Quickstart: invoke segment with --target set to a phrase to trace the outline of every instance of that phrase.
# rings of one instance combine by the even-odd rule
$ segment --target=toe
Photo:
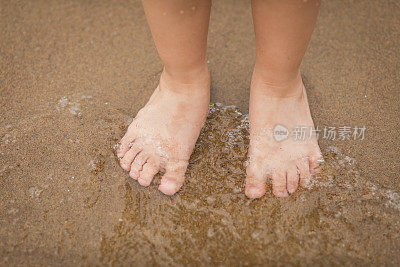
[[[247,175],[246,177],[245,188],[245,193],[248,198],[258,198],[262,197],[265,193],[266,189],[265,187],[267,176],[262,174],[259,170],[259,168],[253,167],[250,163],[246,171]]]
[[[127,132],[125,135],[118,144],[116,148],[116,153],[118,158],[123,158],[125,155],[130,149],[134,140],[134,138]]]
[[[142,186],[146,186],[150,185],[152,180],[153,180],[154,175],[157,174],[159,169],[158,166],[155,161],[152,157],[150,157],[143,166],[143,168],[141,172],[140,170],[138,181]]]
[[[136,156],[141,150],[138,146],[133,145],[131,149],[128,150],[120,161],[120,164],[123,169],[127,171],[130,171],[132,162]]]
[[[300,184],[302,187],[306,187],[309,184],[310,180],[310,173],[309,160],[306,156],[306,158],[299,159],[296,164],[299,171]]]
[[[176,193],[182,186],[185,178],[185,174],[188,163],[187,161],[179,161],[175,162],[168,162],[165,168],[165,173],[162,178],[160,183],[159,190],[163,193],[167,195],[172,195]]]
[[[265,186],[265,184],[254,186],[256,185],[248,185],[246,181],[245,194],[248,198],[260,198],[264,195],[266,191]]]
[[[298,188],[299,178],[299,173],[297,168],[295,164],[293,164],[293,166],[289,168],[288,169],[286,174],[287,184],[287,190],[289,194],[293,194],[296,190]]]
[[[277,170],[272,174],[273,194],[278,197],[288,197],[289,195],[287,191],[286,172],[286,171],[281,170]]]
[[[143,151],[139,152],[141,153],[138,153],[131,165],[131,169],[129,174],[131,178],[135,179],[136,181],[139,177],[139,173],[142,169],[146,161],[149,157],[147,153]]]
[[[320,154],[312,155],[309,158],[309,170],[311,174],[316,174],[320,172],[320,168],[319,168],[321,163],[325,161],[324,160],[322,154],[318,153]]]

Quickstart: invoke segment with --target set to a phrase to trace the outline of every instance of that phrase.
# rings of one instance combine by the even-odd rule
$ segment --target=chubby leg
[[[210,93],[210,78],[206,60],[206,45],[211,3],[206,0],[142,0],[148,22],[160,57],[164,64],[164,69],[161,75],[159,84],[147,104],[138,113],[120,142],[117,152],[121,166],[124,170],[129,171],[130,176],[144,186],[148,186],[158,171],[164,172],[159,189],[163,193],[171,195],[177,192],[183,184],[188,161],[207,115]]]
[[[164,72],[172,79],[177,82],[188,83],[193,83],[192,79],[198,75],[208,71],[206,61],[206,54],[207,38],[210,14],[211,4],[211,0],[143,0],[142,2],[158,53],[165,66]]]
[[[285,197],[294,192],[299,184],[305,186],[308,182],[311,174],[317,171],[318,163],[323,159],[313,130],[314,125],[309,109],[306,92],[299,71],[299,67],[310,39],[316,20],[320,4],[319,0],[252,0],[252,5],[256,45],[256,62],[252,78],[249,115],[250,125],[250,146],[248,154],[249,158],[246,181],[246,195],[251,198],[258,198],[265,194],[265,183],[268,178],[272,178],[273,192],[276,196]],[[275,134],[284,133],[286,128],[290,136],[284,141]],[[292,133],[297,133],[293,137]]]

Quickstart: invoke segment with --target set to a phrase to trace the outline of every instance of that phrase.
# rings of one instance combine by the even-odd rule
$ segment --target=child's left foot
[[[286,197],[295,192],[299,184],[305,186],[309,181],[310,175],[315,172],[322,157],[315,134],[310,138],[310,128],[314,127],[309,108],[305,89],[300,74],[295,80],[282,86],[276,86],[263,82],[262,78],[255,73],[252,82],[250,98],[250,145],[248,154],[249,162],[247,167],[246,188],[245,193],[250,198],[258,198],[264,195],[267,178],[272,178],[273,194],[279,197]],[[304,137],[299,130],[296,138],[290,134],[294,129],[306,131]]]

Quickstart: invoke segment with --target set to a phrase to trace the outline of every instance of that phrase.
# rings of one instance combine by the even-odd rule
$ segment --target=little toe
[[[130,149],[134,140],[134,139],[130,134],[129,136],[127,132],[117,145],[116,148],[116,153],[118,158],[123,158],[125,155]]]
[[[320,172],[320,168],[319,168],[321,163],[324,162],[323,156],[321,154],[317,154],[309,157],[309,170],[311,174],[316,174]]]
[[[141,150],[138,146],[134,146],[134,144],[131,149],[128,150],[120,161],[120,164],[123,169],[127,171],[130,171],[132,162],[136,156]]]
[[[287,175],[286,173],[287,183],[287,190],[289,194],[293,194],[296,190],[298,188],[299,178],[299,173],[297,168],[295,164],[293,164],[293,166],[287,169]]]
[[[130,177],[136,180],[139,178],[139,173],[142,169],[146,161],[149,157],[147,153],[143,151],[139,152],[132,163],[130,173],[129,172]]]
[[[286,171],[278,170],[279,171],[275,171],[272,175],[273,193],[273,194],[278,197],[288,197],[289,195],[287,191]]]
[[[150,185],[152,181],[155,174],[157,174],[159,170],[158,166],[155,161],[151,156],[143,166],[142,171],[140,171],[138,181],[142,186],[146,186]]]
[[[254,171],[251,165],[250,167],[250,164],[246,171],[247,174],[245,184],[245,195],[249,198],[259,198],[263,196],[265,194],[266,190],[266,181],[267,177],[258,171]]]
[[[163,193],[167,195],[172,195],[179,191],[179,190],[182,186],[185,178],[185,174],[188,163],[187,161],[180,161],[176,162],[168,162],[165,168],[165,174],[163,175],[158,189]]]
[[[299,172],[300,184],[303,187],[307,187],[308,183],[309,184],[311,176],[310,172],[309,161],[308,157],[298,159],[296,164]]]
[[[249,198],[261,198],[265,193],[266,192],[265,183],[256,185],[256,184],[249,185],[246,181],[245,191],[245,195]]]

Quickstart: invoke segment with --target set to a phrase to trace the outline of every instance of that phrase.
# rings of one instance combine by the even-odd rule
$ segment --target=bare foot
[[[300,75],[293,81],[278,85],[264,82],[260,76],[255,72],[253,76],[251,88],[249,118],[250,122],[250,145],[248,155],[249,160],[247,168],[246,186],[245,193],[250,198],[258,198],[264,195],[267,177],[272,179],[273,193],[279,197],[286,197],[295,192],[299,184],[303,186],[307,185],[310,179],[310,175],[317,172],[319,163],[323,160],[314,131],[309,131],[314,127],[309,108],[306,92]],[[304,127],[305,135],[288,136],[285,141],[285,128],[289,129],[288,133],[293,133],[297,127]]]
[[[164,71],[161,76],[159,85],[155,90],[149,101],[138,113],[135,119],[130,125],[117,150],[117,155],[120,159],[121,166],[124,170],[129,171],[129,175],[143,186],[148,186],[159,171],[164,172],[159,188],[164,194],[172,195],[178,191],[183,184],[188,161],[193,150],[201,129],[208,113],[209,105],[209,96],[210,81],[208,68],[189,76],[193,78],[186,78],[185,82],[180,82]]]

